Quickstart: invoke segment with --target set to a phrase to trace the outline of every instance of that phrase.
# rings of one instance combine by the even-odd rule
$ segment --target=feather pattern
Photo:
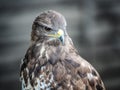
[[[31,44],[31,45],[28,49],[24,58],[22,62],[20,73],[20,75],[22,83],[22,90],[105,90],[104,84],[103,83],[98,73],[94,68],[92,68],[94,67],[81,57],[80,56],[75,48],[71,39],[68,35],[65,35],[64,40],[64,46],[58,39],[54,39],[50,40],[45,37],[42,36]],[[33,36],[33,31],[32,34]]]
[[[65,46],[59,46],[61,45],[55,46],[54,45],[56,42],[57,44],[57,41],[53,43],[48,45],[48,43],[47,41],[43,43],[42,43],[38,46],[36,43],[31,46],[28,50],[26,54],[26,57],[22,60],[24,60],[24,62],[21,67],[21,72],[22,88],[25,88],[21,90],[25,90],[66,90],[105,90],[103,83],[98,73],[97,72],[89,63],[79,56],[73,45],[71,43],[71,39],[70,41],[68,35],[66,38],[67,42]]]

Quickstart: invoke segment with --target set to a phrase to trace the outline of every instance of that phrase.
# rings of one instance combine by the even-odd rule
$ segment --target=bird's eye
[[[48,27],[44,27],[44,29],[48,32],[50,32],[52,29]]]
[[[39,27],[43,29],[48,32],[50,32],[52,29],[51,28],[44,25],[39,24],[38,22],[34,22],[34,25],[37,27]]]

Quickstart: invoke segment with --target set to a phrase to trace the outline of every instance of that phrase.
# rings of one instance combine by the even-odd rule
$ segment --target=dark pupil
[[[48,27],[38,24],[38,22],[36,22],[34,23],[36,27],[40,27],[46,30],[47,31],[51,31],[52,29]]]
[[[43,28],[47,31],[51,31],[51,28],[47,27],[45,27]]]

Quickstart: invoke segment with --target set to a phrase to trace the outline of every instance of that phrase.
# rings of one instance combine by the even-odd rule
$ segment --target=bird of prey
[[[23,60],[22,61],[20,73],[21,80],[22,86],[22,90],[105,90],[104,84],[103,83],[98,73],[93,66],[81,57],[78,53],[73,44],[73,43],[66,30],[66,26],[67,26],[64,16],[57,12],[52,10],[42,12],[39,16],[37,16],[33,23],[32,27],[31,38],[31,42],[30,46],[27,51]]]

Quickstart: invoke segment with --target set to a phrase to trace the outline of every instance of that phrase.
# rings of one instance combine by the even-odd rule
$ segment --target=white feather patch
[[[44,43],[42,46],[41,44],[40,54],[39,58],[41,58],[43,54],[43,53],[45,50]]]
[[[87,73],[87,76],[89,80],[92,80],[94,76],[90,73]]]

